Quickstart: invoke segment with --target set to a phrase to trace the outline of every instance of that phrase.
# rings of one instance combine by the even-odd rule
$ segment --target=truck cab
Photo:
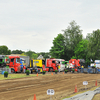
[[[31,59],[30,62],[29,67],[28,67],[31,71],[31,73],[35,72],[38,73],[42,73],[43,70],[48,71],[49,69],[45,67],[45,60],[41,59],[38,59],[34,60],[36,59]]]
[[[46,59],[46,67],[49,68],[50,73],[51,72],[57,70],[58,70],[58,65],[59,65],[56,59],[54,58],[50,58]]]
[[[20,62],[20,57],[18,56],[9,56],[10,61],[9,64],[9,68],[11,68],[11,72],[20,72],[20,67],[21,69]]]
[[[56,59],[60,67],[60,71],[64,71],[65,67],[65,60],[63,59]]]

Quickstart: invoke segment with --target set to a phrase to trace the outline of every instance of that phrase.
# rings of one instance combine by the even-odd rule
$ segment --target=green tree
[[[3,45],[4,46],[0,46],[0,54],[6,55],[10,55],[11,54],[11,50],[9,50],[7,46]]]
[[[65,48],[64,43],[64,36],[61,34],[57,34],[59,35],[55,38],[54,38],[53,42],[53,46],[51,47],[50,52],[51,57],[56,58],[63,58],[64,60],[64,46]]]
[[[45,52],[36,53],[39,55],[37,56],[41,55],[44,56],[45,54]]]
[[[95,32],[94,30],[93,33],[89,33],[86,38],[89,40],[88,50],[88,54],[89,58],[93,60],[93,61],[97,59],[100,59],[100,30],[98,28]]]
[[[25,53],[23,53],[19,55],[23,56],[27,56],[26,55]]]
[[[87,51],[88,40],[84,39],[82,39],[77,45],[74,50],[75,55],[77,58],[78,59],[86,59],[87,52],[88,50]]]
[[[89,41],[86,39],[82,39],[77,45],[74,50],[75,57],[73,58],[80,59],[84,59],[84,61],[85,59],[87,66],[90,62],[89,58],[90,59],[88,56],[88,45]]]
[[[31,60],[32,58],[33,51],[30,50],[26,52],[26,55],[30,57]]]
[[[45,53],[44,58],[46,58],[44,59],[49,58],[49,53]]]
[[[20,50],[14,50],[10,53],[15,54],[21,54],[25,52],[21,50]]]
[[[38,55],[39,54],[33,53],[32,56],[33,59],[37,59]]]
[[[75,23],[77,22],[73,21],[71,22],[70,23],[70,24],[67,29],[63,30],[64,34],[63,32],[65,39],[65,52],[66,60],[72,59],[71,58],[72,56],[76,56],[74,54],[74,50],[77,45],[82,39],[83,35],[82,34],[82,30],[80,30],[80,26]]]
[[[38,56],[41,55],[45,58],[49,58],[49,52],[41,52],[36,54],[38,54]]]

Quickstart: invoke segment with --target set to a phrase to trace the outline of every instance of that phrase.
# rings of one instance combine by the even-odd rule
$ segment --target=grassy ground
[[[28,75],[19,73],[14,73],[16,74],[8,74],[8,77],[6,79],[3,74],[0,74],[0,80],[11,79],[19,78],[28,77],[37,76],[37,74],[32,74]],[[38,74],[38,76],[42,75],[43,74]]]
[[[100,100],[100,94],[96,94],[93,98],[92,100]]]

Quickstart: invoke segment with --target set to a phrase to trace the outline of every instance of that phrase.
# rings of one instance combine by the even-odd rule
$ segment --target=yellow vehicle
[[[33,69],[32,70],[31,72],[35,71],[36,72],[42,72],[42,68],[44,63],[45,65],[45,61],[40,59],[41,60],[35,60],[34,59],[30,60],[30,62],[29,67]]]
[[[33,66],[35,66],[40,69],[40,72],[42,72],[43,62],[43,60],[33,60]]]

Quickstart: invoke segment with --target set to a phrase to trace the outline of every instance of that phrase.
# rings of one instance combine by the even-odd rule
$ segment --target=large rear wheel
[[[15,73],[15,70],[13,69],[11,69],[11,73]]]
[[[49,68],[49,72],[53,72],[53,68]]]

